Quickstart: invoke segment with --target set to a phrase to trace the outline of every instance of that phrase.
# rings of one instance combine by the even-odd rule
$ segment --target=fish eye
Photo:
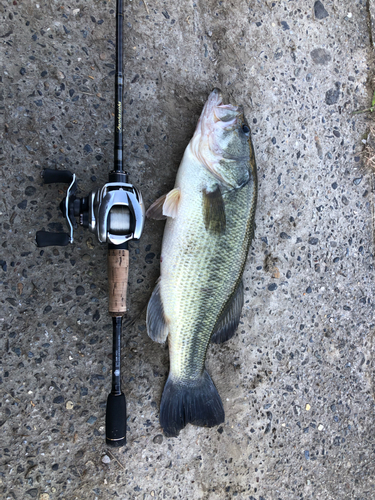
[[[250,132],[250,128],[245,124],[243,124],[242,129],[245,134],[248,134]]]

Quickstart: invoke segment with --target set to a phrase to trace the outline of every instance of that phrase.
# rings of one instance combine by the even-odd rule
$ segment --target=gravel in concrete
[[[186,427],[175,440],[164,437],[158,421],[159,404],[168,369],[168,347],[155,344],[146,335],[145,308],[158,275],[163,222],[148,221],[141,242],[132,242],[128,308],[134,323],[123,331],[123,384],[128,406],[128,444],[123,449],[107,450],[104,437],[105,406],[111,378],[111,323],[107,313],[106,252],[87,231],[77,230],[73,246],[39,249],[34,242],[36,229],[62,230],[66,227],[57,207],[64,195],[63,187],[41,185],[40,172],[45,167],[74,170],[82,195],[105,182],[112,164],[115,49],[115,1],[0,1],[1,182],[0,297],[1,362],[0,369],[0,497],[6,499],[206,499],[292,500],[297,499],[346,500],[375,498],[374,365],[373,174],[366,165],[363,146],[373,119],[371,114],[352,114],[370,106],[373,91],[372,2],[311,1],[128,1],[125,7],[125,81],[124,116],[126,159],[132,182],[141,189],[147,206],[173,186],[177,168],[211,88],[220,87],[227,99],[243,104],[252,130],[259,175],[259,195],[255,237],[244,273],[245,303],[239,329],[232,341],[209,348],[207,365],[224,403],[226,418],[224,425],[211,429]]]

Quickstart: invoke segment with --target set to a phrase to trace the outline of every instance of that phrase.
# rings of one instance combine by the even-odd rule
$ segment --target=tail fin
[[[164,433],[167,437],[174,437],[178,436],[180,430],[190,423],[197,426],[212,427],[223,423],[225,418],[224,410],[220,396],[212,380],[207,371],[205,371],[199,379],[188,384],[178,380],[173,380],[170,374],[167,380],[162,396],[160,411],[160,423],[163,429]]]

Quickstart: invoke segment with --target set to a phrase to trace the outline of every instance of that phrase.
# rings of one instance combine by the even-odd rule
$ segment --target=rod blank
[[[123,49],[122,45],[123,41],[123,4],[122,0],[117,0],[116,25],[116,61],[115,84],[115,123],[114,146],[114,170],[121,173],[123,170],[123,126],[122,122],[123,110]]]

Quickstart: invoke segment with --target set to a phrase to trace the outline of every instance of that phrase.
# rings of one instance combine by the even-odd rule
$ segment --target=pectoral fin
[[[224,234],[226,227],[226,218],[224,201],[220,189],[218,185],[213,191],[206,190],[208,189],[203,189],[203,201],[204,221],[206,229],[207,230],[220,235]]]
[[[163,207],[163,215],[174,218],[177,216],[178,209],[180,200],[181,192],[180,188],[175,188],[167,194]]]
[[[167,194],[162,196],[155,201],[149,208],[146,213],[147,217],[152,219],[161,220],[165,219],[169,217],[175,218],[177,215],[180,198],[181,193],[180,188],[175,188]]]
[[[160,283],[158,283],[155,288],[151,296],[147,309],[146,321],[147,327],[147,331],[150,338],[155,341],[160,343],[164,343],[168,335],[168,326],[164,314],[164,310],[160,294]]]
[[[222,343],[232,338],[238,326],[242,309],[244,302],[244,292],[243,283],[241,279],[236,291],[222,313],[217,322],[211,338],[212,343]]]
[[[146,216],[151,219],[159,220],[163,220],[167,218],[163,213],[163,206],[167,195],[164,195],[159,198],[150,206],[146,212]]]

